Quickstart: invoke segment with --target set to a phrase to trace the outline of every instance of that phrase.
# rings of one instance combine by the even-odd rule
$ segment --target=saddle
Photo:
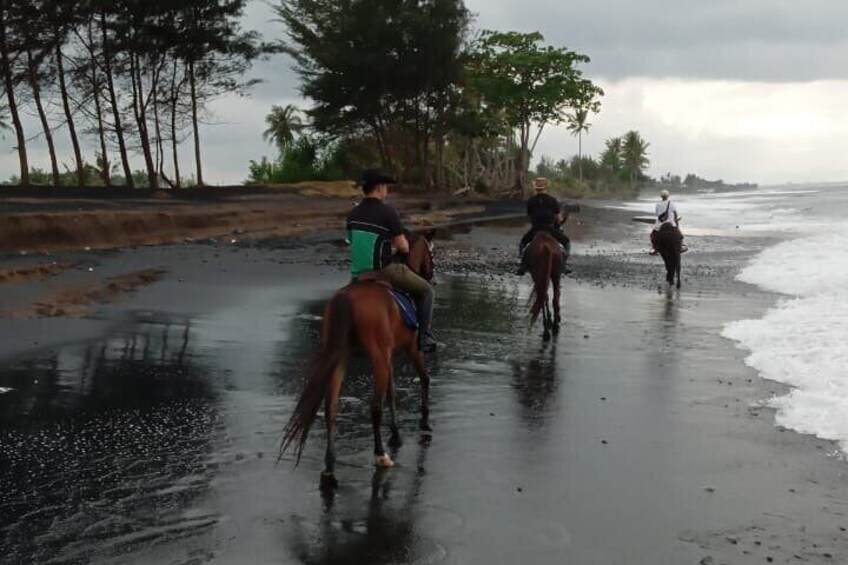
[[[532,243],[532,239],[531,242],[527,244],[521,248],[521,260],[524,261],[526,254],[527,250],[531,247]],[[568,256],[565,248],[562,244],[557,241],[557,244],[561,252],[564,256]]]
[[[396,288],[388,281],[375,273],[366,273],[356,278],[355,283],[368,283],[381,285],[389,292],[394,299],[400,311],[405,324],[411,329],[419,329],[419,321],[416,303],[412,296],[405,292]]]

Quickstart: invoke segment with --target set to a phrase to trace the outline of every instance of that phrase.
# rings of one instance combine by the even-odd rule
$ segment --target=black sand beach
[[[372,468],[367,373],[354,365],[344,385],[338,437],[340,488],[331,499],[318,492],[325,429],[316,425],[300,467],[287,458],[275,466],[279,437],[301,386],[299,368],[317,342],[323,302],[345,279],[343,249],[332,232],[308,239],[144,247],[108,252],[72,252],[52,258],[70,267],[39,281],[12,282],[0,287],[0,387],[12,389],[0,395],[0,561],[10,563],[507,563],[650,564],[844,563],[848,558],[848,466],[832,444],[775,428],[770,411],[757,405],[778,389],[743,364],[744,354],[718,335],[725,322],[761,314],[774,298],[732,278],[763,241],[691,235],[681,291],[665,290],[659,261],[644,254],[645,226],[633,223],[626,212],[584,206],[566,228],[574,237],[574,275],[564,281],[564,327],[558,339],[545,347],[540,328],[527,330],[528,281],[510,274],[521,226],[487,226],[437,242],[437,331],[445,347],[431,358],[433,436],[428,441],[416,432],[418,387],[407,366],[397,372],[404,444],[394,455],[398,465],[387,471]],[[152,270],[161,271],[158,279],[109,292],[113,277]],[[41,317],[33,302],[66,308],[64,317]],[[67,288],[106,290],[67,298]]]

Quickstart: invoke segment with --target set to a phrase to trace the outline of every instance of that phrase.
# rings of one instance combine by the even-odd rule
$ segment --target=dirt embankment
[[[131,198],[121,192],[117,197],[101,190],[99,199],[93,192],[41,195],[21,195],[16,192],[0,192],[0,222],[0,252],[49,252],[81,248],[103,249],[178,242],[220,237],[235,234],[242,240],[298,235],[330,229],[340,229],[351,205],[362,196],[350,182],[305,183],[275,190],[265,187],[260,190],[246,187],[243,191],[206,189],[181,192],[160,191]],[[425,224],[443,221],[452,213],[477,210],[473,203],[463,205],[451,204],[452,212],[422,196],[411,194],[397,197],[392,202],[409,215],[412,224]]]
[[[233,233],[267,233],[271,235],[286,235],[324,228],[343,217],[356,193],[350,183],[325,183],[316,186],[306,185],[296,190],[258,190],[246,189],[242,192],[213,190],[174,192],[159,191],[130,198],[122,192],[113,195],[103,190],[99,196],[91,191],[44,195],[19,195],[15,192],[0,194],[2,207],[12,212],[0,215],[0,252],[32,251],[36,252],[88,248],[100,249],[175,242],[221,236]]]

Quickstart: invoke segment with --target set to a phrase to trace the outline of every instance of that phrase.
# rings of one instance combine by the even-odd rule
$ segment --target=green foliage
[[[636,181],[640,180],[643,175],[643,171],[649,163],[647,149],[650,144],[645,141],[637,131],[631,130],[624,135],[622,142],[622,155],[623,163],[629,174],[632,186],[635,186]]]
[[[250,161],[247,184],[283,184],[314,180],[326,181],[350,178],[355,175],[350,157],[351,150],[345,141],[325,143],[319,139],[303,136],[298,138],[283,151],[278,159],[270,160],[265,156],[259,161]]]
[[[538,163],[536,169],[537,174],[550,178],[555,189],[565,196],[576,198],[588,197],[601,198],[629,198],[638,195],[638,183],[648,179],[642,171],[647,164],[647,149],[649,145],[638,132],[631,131],[621,138],[613,138],[606,141],[606,147],[597,160],[589,156],[574,156],[567,160],[562,159],[554,163],[553,159],[543,156]],[[628,139],[631,153],[626,152]]]
[[[296,70],[301,77],[303,94],[315,103],[308,113],[314,131],[335,138],[362,138],[367,135],[373,139],[375,153],[387,169],[402,173],[426,168],[425,155],[431,154],[430,139],[443,135],[463,69],[461,53],[470,17],[462,0],[364,0],[340,3],[335,0],[288,0],[277,9],[291,39],[285,50],[296,60]]]
[[[539,32],[528,33],[484,31],[472,47],[470,82],[479,93],[487,112],[501,117],[505,126],[511,131],[517,130],[519,157],[516,183],[522,187],[528,162],[542,129],[548,124],[560,124],[566,120],[568,108],[597,111],[602,90],[584,77],[577,65],[590,62],[587,56],[566,49],[542,45],[544,38]],[[536,137],[531,143],[531,129],[534,125],[538,130]]]

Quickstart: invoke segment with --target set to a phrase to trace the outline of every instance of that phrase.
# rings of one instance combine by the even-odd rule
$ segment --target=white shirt
[[[677,228],[676,215],[677,210],[675,204],[670,199],[665,201],[661,201],[656,204],[655,213],[656,219],[653,230],[659,230],[662,225],[667,223]],[[658,216],[666,211],[668,208],[668,215],[665,222],[659,222]]]

